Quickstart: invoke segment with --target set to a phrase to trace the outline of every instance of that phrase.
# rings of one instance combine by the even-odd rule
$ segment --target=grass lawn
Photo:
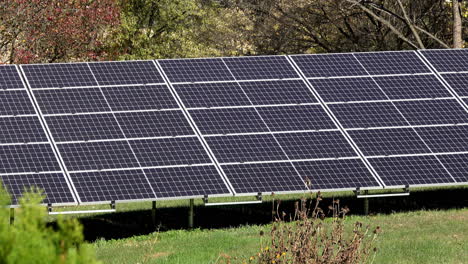
[[[468,263],[468,208],[463,209],[438,211],[419,211],[371,216],[351,216],[346,219],[349,228],[356,221],[382,227],[383,231],[376,245],[379,250],[374,263]],[[156,232],[152,234],[117,240],[97,240],[94,244],[99,259],[106,263],[217,263],[225,256],[238,257],[242,259],[246,259],[257,252],[260,247],[260,230],[269,232],[269,225],[262,226],[247,226],[227,229],[181,230],[174,230],[163,232]]]

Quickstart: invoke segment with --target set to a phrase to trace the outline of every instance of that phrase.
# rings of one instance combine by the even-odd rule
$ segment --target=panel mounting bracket
[[[356,196],[356,198],[370,198],[389,197],[408,196],[410,195],[410,192],[409,185],[407,185],[403,188],[403,192],[391,193],[384,193],[372,194],[368,194],[368,190],[361,190],[358,186],[354,192]]]
[[[234,205],[238,205],[255,204],[259,204],[263,202],[263,200],[262,193],[260,192],[255,196],[256,200],[252,201],[247,201],[231,202],[208,203],[208,195],[206,195],[203,197],[203,201],[205,206],[217,206]]]

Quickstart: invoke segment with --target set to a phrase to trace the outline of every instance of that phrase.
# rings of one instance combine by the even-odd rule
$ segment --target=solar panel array
[[[420,51],[223,58],[27,65],[15,66],[0,66],[1,179],[17,200],[25,186],[36,185],[46,190],[47,203],[58,204],[184,198],[272,193],[302,192],[313,190],[346,190],[358,188],[366,189],[411,186],[466,184],[468,180],[468,93],[466,88],[468,79],[467,50],[431,50]]]

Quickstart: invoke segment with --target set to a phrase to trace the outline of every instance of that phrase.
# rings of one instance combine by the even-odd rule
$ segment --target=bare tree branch
[[[385,25],[395,34],[401,39],[408,44],[414,48],[416,49],[420,48],[418,46],[406,37],[405,37],[403,33],[396,28],[387,20],[374,13],[374,12],[365,6],[360,2],[355,0],[345,0],[348,2],[356,5],[364,11]]]
[[[397,0],[398,3],[403,13],[405,20],[406,25],[409,27],[413,34],[417,42],[421,49],[425,49],[425,47],[419,35],[419,34],[414,27],[406,11],[404,6],[401,1],[402,0]]]
[[[445,48],[451,48],[451,47],[433,34],[418,26],[414,24],[412,26],[416,29],[420,31],[429,37],[434,40],[438,43]],[[405,19],[399,15],[384,7],[371,2],[371,4],[370,6],[375,9],[386,13],[397,18],[402,21],[405,22]]]

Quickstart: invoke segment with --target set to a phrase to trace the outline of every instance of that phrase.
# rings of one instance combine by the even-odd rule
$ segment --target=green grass
[[[346,219],[349,228],[356,221],[382,227],[383,231],[376,245],[379,250],[374,263],[468,263],[468,208],[463,209],[440,211],[419,211],[367,217],[361,216],[353,216]],[[181,230],[162,232],[156,232],[150,235],[138,236],[127,239],[105,241],[100,239],[94,243],[98,257],[105,263],[215,263],[223,256],[239,257],[245,259],[256,253],[260,246],[260,240],[259,231],[263,230],[268,233],[270,226],[248,226],[236,228],[215,230]]]

